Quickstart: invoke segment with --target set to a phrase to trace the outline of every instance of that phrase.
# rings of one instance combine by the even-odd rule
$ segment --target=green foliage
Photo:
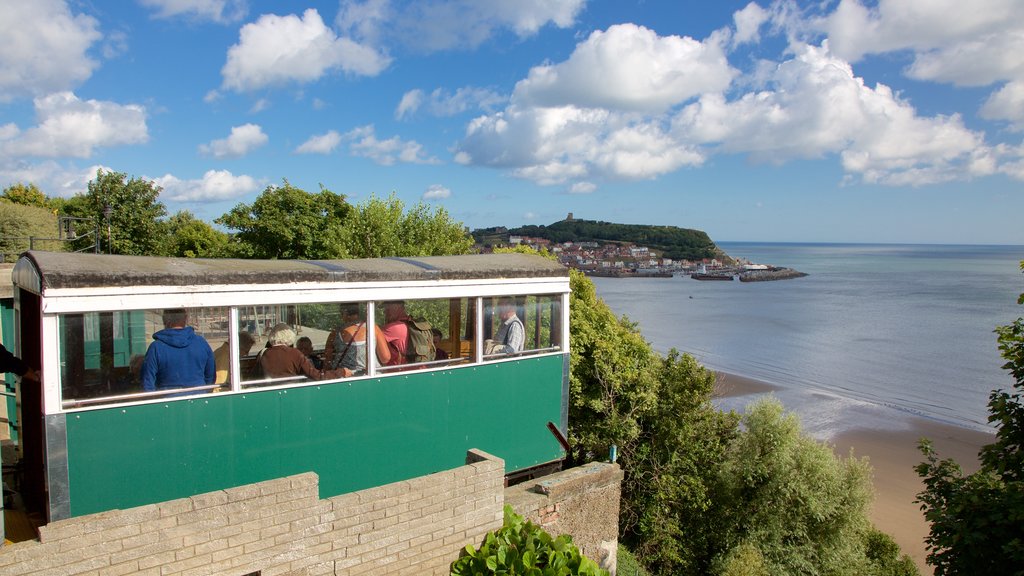
[[[570,270],[570,324],[571,330],[569,440],[573,447],[572,458],[578,462],[589,461],[588,454],[606,455],[611,444],[617,444],[622,454],[626,455],[641,435],[639,416],[655,409],[658,400],[657,357],[633,325],[624,319],[618,319],[603,301],[598,299],[593,282],[579,271]]]
[[[125,174],[99,169],[96,178],[89,182],[87,192],[83,195],[77,195],[65,202],[62,211],[63,215],[90,219],[93,223],[92,228],[99,227],[100,252],[134,255],[159,255],[164,244],[166,232],[162,220],[166,213],[164,205],[157,200],[161,188],[152,182],[134,177],[129,179]],[[71,243],[73,249],[81,250],[94,243],[91,235]],[[110,206],[110,220],[105,217],[104,208]]]
[[[235,238],[239,244],[234,248],[241,257],[267,259],[332,259],[348,257],[342,240],[345,219],[351,209],[344,196],[336,194],[324,188],[314,194],[293,186],[286,179],[281,187],[268,186],[251,205],[241,203],[214,221],[237,232]]]
[[[354,207],[345,220],[343,240],[346,253],[352,258],[370,258],[392,256],[402,257],[463,254],[470,252],[473,242],[462,224],[452,219],[443,206],[432,210],[421,201],[406,211],[402,201],[393,194],[383,200],[373,196]]]
[[[650,247],[662,252],[667,257],[675,259],[685,259],[696,260],[716,257],[721,253],[705,232],[698,230],[680,228],[673,226],[663,226],[619,224],[597,221],[572,219],[560,221],[548,226],[526,226],[509,230],[511,234],[543,238],[560,243],[569,241],[576,242],[588,241],[627,242]],[[481,232],[481,240],[493,238],[492,228]]]
[[[654,573],[665,574],[706,572],[709,531],[716,527],[705,513],[711,505],[715,473],[729,439],[736,433],[737,416],[718,412],[710,403],[714,375],[689,356],[673,351],[665,358],[658,357],[629,320],[616,318],[604,302],[597,298],[592,280],[577,271],[570,271],[571,295],[570,419],[569,439],[576,462],[603,457],[612,443],[617,445],[624,475],[619,529],[623,539]]]
[[[734,547],[722,558],[716,564],[715,573],[725,576],[771,576],[764,557],[756,545],[744,542]]]
[[[52,208],[49,201],[43,192],[34,184],[27,184],[18,183],[5,188],[0,198],[4,199],[12,203],[27,206],[50,209]]]
[[[865,459],[837,458],[829,446],[817,442],[802,433],[796,416],[783,414],[782,404],[773,398],[752,405],[743,419],[744,429],[729,446],[719,472],[720,482],[712,517],[723,523],[718,535],[719,555],[716,566],[737,575],[738,558],[752,555],[750,551],[736,550],[740,545],[755,548],[768,574],[893,574],[916,573],[912,563],[880,545],[867,516],[873,493],[870,466]]]
[[[167,220],[167,243],[163,251],[164,255],[177,257],[200,258],[217,258],[230,256],[228,235],[214,228],[207,223],[198,219],[189,211],[180,211]]]
[[[657,377],[660,384],[657,407],[640,418],[641,434],[636,446],[623,452],[623,466],[629,466],[623,485],[622,523],[628,531],[627,538],[649,567],[660,574],[705,573],[714,551],[721,520],[708,512],[714,509],[716,475],[729,443],[737,434],[738,415],[731,413],[722,413],[710,403],[715,375],[698,364],[692,356],[681,354],[673,349],[660,363]]]
[[[617,559],[616,576],[650,576],[650,574],[637,559],[631,551],[627,547],[620,543],[617,549]]]
[[[1013,392],[994,390],[989,399],[989,421],[997,426],[996,441],[982,448],[980,469],[972,474],[964,475],[959,464],[951,459],[939,459],[929,440],[921,441],[920,448],[927,461],[915,467],[926,487],[917,497],[931,528],[926,542],[929,550],[927,560],[936,575],[967,574],[1021,574],[1024,561],[1024,427],[1024,319],[1019,318],[1012,323],[996,329],[1000,352],[1006,362],[1003,366],[1014,378]],[[1024,294],[1020,295],[1017,304],[1024,304]]]
[[[872,565],[871,576],[917,576],[919,572],[912,559],[901,551],[898,545],[891,536],[876,529],[871,529],[864,535],[863,540],[866,556]]]
[[[462,556],[451,564],[451,575],[456,576],[470,576],[494,574],[505,574],[511,576],[607,576],[608,572],[599,568],[596,563],[582,555],[572,541],[571,536],[563,535],[553,538],[538,526],[525,520],[506,505],[504,509],[504,523],[502,528],[494,532],[488,533],[482,546],[477,550],[471,545],[467,545]]]
[[[56,217],[49,209],[14,203],[0,199],[0,252],[3,256],[3,261],[12,262],[23,252],[33,248],[39,250],[62,250],[61,243],[53,240],[41,240],[55,238],[57,231],[57,222]]]

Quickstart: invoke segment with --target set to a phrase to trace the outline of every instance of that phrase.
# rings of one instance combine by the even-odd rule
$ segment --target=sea
[[[1013,382],[999,354],[994,328],[1024,315],[1016,299],[1024,291],[1023,246],[851,244],[720,242],[718,246],[731,256],[756,263],[793,268],[809,275],[802,278],[766,282],[698,281],[681,274],[673,278],[593,278],[599,296],[619,315],[637,323],[647,341],[662,354],[673,348],[693,355],[707,368],[760,380],[779,388],[772,393],[800,417],[805,430],[824,440],[853,427],[895,428],[910,415],[989,432],[987,401],[992,389],[1011,389]],[[741,410],[748,399],[721,400],[722,408]]]

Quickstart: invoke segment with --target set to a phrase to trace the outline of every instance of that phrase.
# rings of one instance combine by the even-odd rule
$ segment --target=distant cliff
[[[546,239],[555,243],[574,242],[627,243],[645,246],[660,253],[665,257],[675,259],[699,260],[707,258],[731,259],[715,245],[704,231],[667,226],[620,224],[598,221],[573,219],[557,222],[547,226],[527,226],[509,229],[502,227],[473,230],[472,234],[478,244],[493,244],[506,242],[509,235],[525,236]]]

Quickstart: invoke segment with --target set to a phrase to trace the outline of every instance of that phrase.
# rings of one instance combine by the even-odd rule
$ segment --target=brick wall
[[[569,534],[584,555],[595,561],[614,576],[617,562],[616,558],[619,508],[623,473],[617,464],[594,462],[505,489],[505,500],[518,514],[539,525],[551,535]]]
[[[486,533],[502,526],[504,461],[473,449],[464,467],[323,500],[318,497],[318,476],[309,473],[126,510],[118,510],[54,522],[40,529],[39,539],[0,547],[0,575],[66,575],[113,576],[122,574],[169,575],[246,575],[259,572],[261,576],[338,574],[411,575],[448,574],[448,567],[466,544],[479,545]]]

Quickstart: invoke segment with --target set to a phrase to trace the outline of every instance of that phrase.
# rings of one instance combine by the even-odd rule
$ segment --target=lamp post
[[[103,210],[103,214],[106,221],[107,228],[108,244],[107,249],[109,255],[111,252],[111,227],[110,220],[112,213],[112,208],[110,204],[105,204]]]

